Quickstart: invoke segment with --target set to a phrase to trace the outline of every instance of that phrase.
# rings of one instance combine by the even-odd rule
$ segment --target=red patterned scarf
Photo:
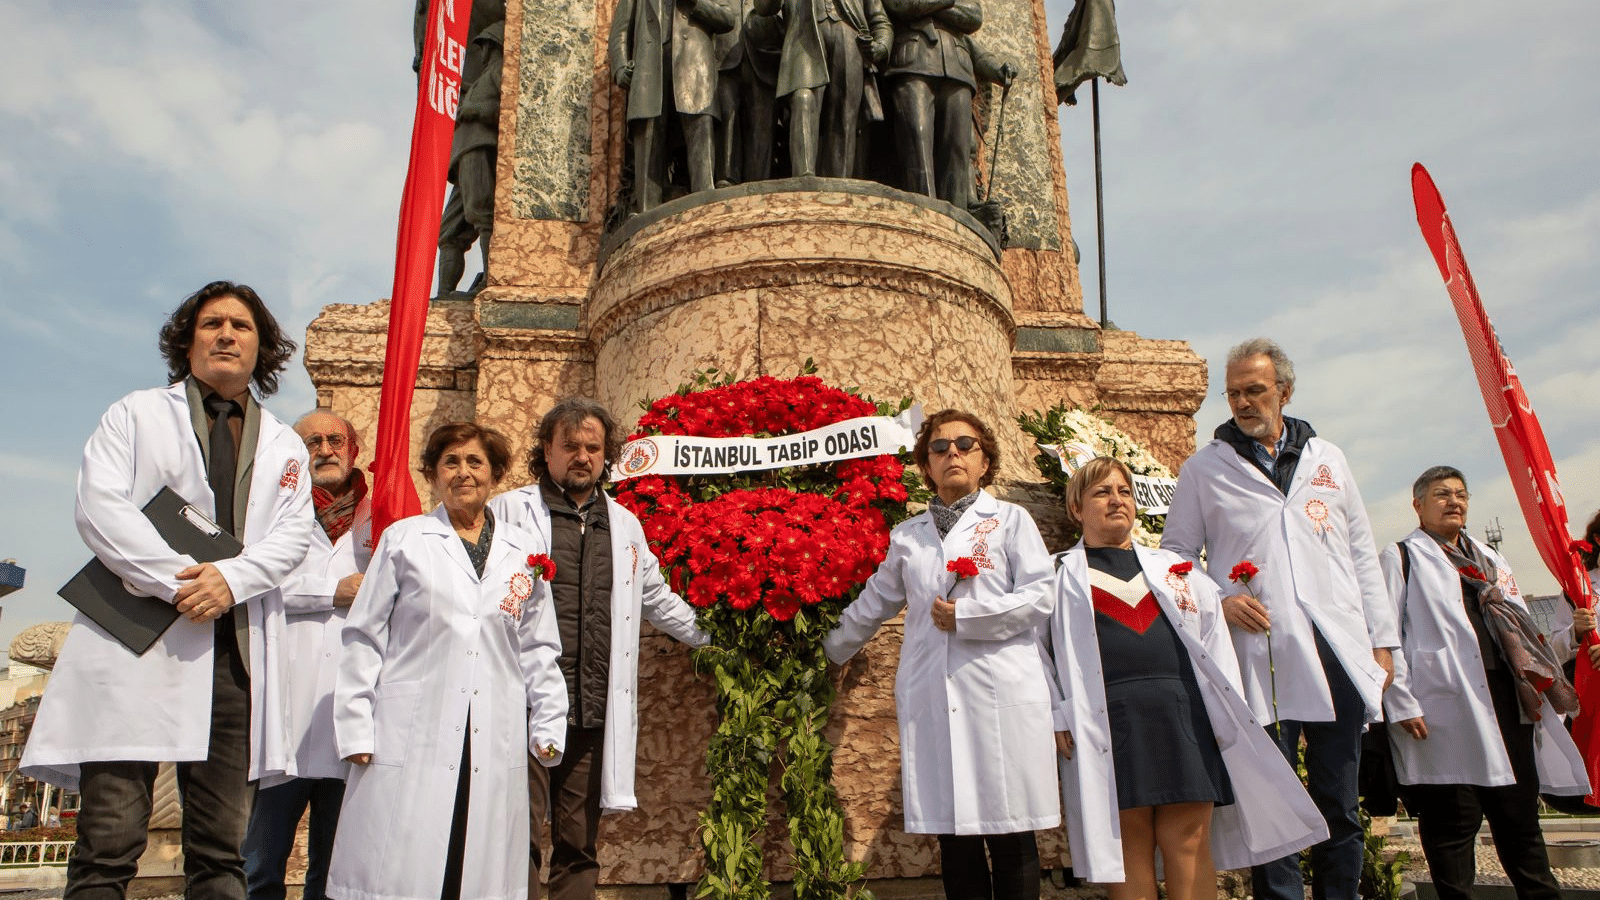
[[[335,543],[351,529],[354,520],[356,507],[367,494],[368,486],[363,472],[358,468],[351,468],[349,489],[337,497],[322,488],[312,486],[312,496],[315,513],[330,542]]]

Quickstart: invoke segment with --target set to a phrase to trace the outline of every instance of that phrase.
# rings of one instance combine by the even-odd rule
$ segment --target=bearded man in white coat
[[[288,780],[257,791],[243,848],[249,900],[285,900],[285,867],[293,849],[298,823],[310,808],[303,900],[323,900],[335,834],[349,766],[338,754],[334,732],[333,695],[342,645],[341,631],[371,557],[371,507],[365,476],[355,464],[359,449],[355,432],[348,421],[323,408],[304,415],[293,427],[308,451],[313,507],[317,522],[305,559],[281,588],[285,615],[281,703],[271,712],[280,717],[287,734]]]
[[[551,585],[562,645],[559,663],[568,688],[569,709],[564,758],[552,767],[530,766],[530,796],[534,827],[530,831],[529,898],[538,898],[542,859],[536,821],[549,811],[552,843],[548,872],[551,900],[593,900],[598,882],[597,837],[600,815],[635,809],[634,774],[638,725],[637,682],[641,616],[674,638],[691,646],[702,646],[710,638],[695,626],[695,609],[667,588],[637,518],[599,489],[620,452],[621,434],[606,408],[587,398],[566,398],[557,403],[540,421],[528,465],[536,483],[496,497],[489,503],[497,518],[543,536],[557,567]]]
[[[1539,820],[1540,792],[1582,796],[1590,790],[1584,761],[1559,716],[1576,708],[1576,695],[1560,669],[1579,639],[1596,625],[1592,609],[1574,609],[1573,626],[1541,639],[1528,617],[1525,601],[1503,557],[1466,534],[1469,495],[1462,472],[1445,465],[1427,469],[1413,485],[1413,503],[1420,527],[1383,552],[1383,570],[1400,612],[1402,651],[1395,654],[1395,681],[1385,700],[1401,795],[1408,811],[1418,818],[1420,841],[1441,900],[1469,900],[1474,892],[1477,834],[1487,816],[1497,853],[1520,900],[1556,900],[1562,892],[1552,873]],[[1541,672],[1538,686],[1523,673]]]
[[[1294,390],[1294,366],[1275,342],[1259,337],[1235,346],[1228,355],[1225,393],[1234,416],[1182,468],[1161,545],[1200,565],[1203,552],[1210,577],[1224,585],[1236,565],[1250,561],[1260,572],[1223,601],[1250,707],[1292,763],[1304,735],[1310,794],[1328,824],[1329,838],[1311,847],[1314,892],[1322,899],[1355,900],[1364,852],[1356,789],[1361,735],[1366,722],[1379,720],[1399,635],[1364,506],[1348,464],[1337,447],[1317,437],[1309,424],[1282,414]],[[1304,890],[1296,854],[1253,868],[1254,895],[1262,900],[1301,900]]]
[[[183,849],[187,898],[242,900],[246,892],[240,849],[249,813],[249,781],[284,769],[282,734],[261,715],[275,700],[275,644],[282,625],[282,601],[276,589],[304,557],[313,526],[305,447],[293,432],[261,407],[257,398],[275,392],[279,374],[295,349],[254,290],[219,280],[188,297],[163,326],[159,340],[173,384],[131,394],[111,406],[86,446],[78,481],[76,519],[80,535],[96,556],[134,592],[170,601],[181,615],[143,655],[136,654],[81,614],[69,632],[22,760],[22,772],[81,793],[82,803],[65,896],[85,900],[121,900],[145,847],[157,763],[174,761],[184,804]],[[203,564],[173,551],[140,509],[165,486],[214,517],[218,525],[241,539],[245,549],[234,558]]]

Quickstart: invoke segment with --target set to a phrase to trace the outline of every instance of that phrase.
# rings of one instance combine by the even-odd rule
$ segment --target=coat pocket
[[[1416,697],[1437,696],[1456,692],[1455,668],[1446,649],[1406,653],[1410,672],[1410,691]]]
[[[372,761],[374,765],[400,766],[404,765],[412,738],[413,725],[419,703],[422,681],[402,681],[379,685],[377,692],[374,713],[375,746]]]

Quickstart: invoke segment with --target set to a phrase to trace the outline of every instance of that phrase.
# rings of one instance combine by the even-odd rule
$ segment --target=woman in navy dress
[[[1239,694],[1237,664],[1215,584],[1189,562],[1169,552],[1136,546],[1130,537],[1136,516],[1131,473],[1120,461],[1097,457],[1075,474],[1068,488],[1068,514],[1082,528],[1083,542],[1063,555],[1056,579],[1057,603],[1046,638],[1053,669],[1064,809],[1075,872],[1092,881],[1105,883],[1111,900],[1156,900],[1156,852],[1161,852],[1169,900],[1213,900],[1218,862],[1229,868],[1283,856],[1327,833],[1314,806]]]

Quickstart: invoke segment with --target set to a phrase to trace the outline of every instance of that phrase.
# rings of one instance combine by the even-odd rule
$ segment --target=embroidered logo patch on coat
[[[1179,610],[1186,612],[1198,612],[1198,607],[1194,599],[1187,579],[1182,575],[1169,571],[1165,577],[1166,584],[1173,592],[1175,603]]]
[[[969,555],[973,562],[981,569],[995,569],[994,565],[987,553],[988,546],[987,535],[999,527],[999,517],[991,517],[980,521],[976,524],[974,529],[976,535]]]
[[[301,468],[297,459],[289,459],[286,464],[279,483],[280,490],[295,490],[298,486]]]
[[[1311,486],[1329,490],[1341,490],[1340,486],[1333,478],[1329,466],[1324,464],[1318,466],[1315,475],[1311,481]]]

